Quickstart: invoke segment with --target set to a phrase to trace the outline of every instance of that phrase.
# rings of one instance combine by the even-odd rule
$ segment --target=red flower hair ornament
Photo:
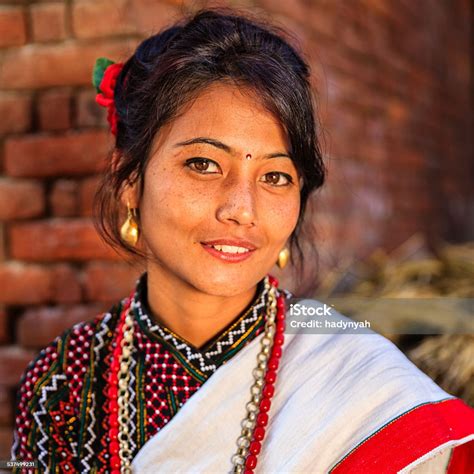
[[[114,95],[117,78],[123,67],[123,63],[116,63],[106,58],[97,58],[93,71],[92,81],[97,91],[96,102],[103,107],[107,107],[107,120],[110,126],[110,130],[115,137],[117,134],[117,126],[118,118],[115,105]]]

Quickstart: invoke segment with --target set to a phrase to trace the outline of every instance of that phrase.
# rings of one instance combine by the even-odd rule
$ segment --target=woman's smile
[[[258,248],[251,242],[240,240],[234,240],[229,238],[227,239],[218,239],[202,242],[201,243],[205,251],[214,257],[226,263],[237,263],[249,259]]]

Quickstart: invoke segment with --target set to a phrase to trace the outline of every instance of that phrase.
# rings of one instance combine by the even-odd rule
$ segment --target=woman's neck
[[[186,285],[181,281],[175,281],[151,265],[147,270],[147,296],[149,308],[155,320],[162,324],[198,349],[221,331],[245,309],[256,296],[256,286],[238,295],[232,296],[216,296],[203,293],[190,285]]]

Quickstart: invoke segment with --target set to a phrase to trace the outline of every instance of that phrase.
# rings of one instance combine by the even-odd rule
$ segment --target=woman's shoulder
[[[286,346],[287,358],[290,364],[296,366],[304,366],[306,374],[310,373],[326,380],[328,386],[343,387],[365,393],[369,386],[373,393],[385,394],[385,398],[396,397],[416,399],[442,399],[450,396],[412,362],[392,341],[367,327],[355,325],[354,321],[323,302],[313,299],[303,299],[289,304],[297,305],[289,308],[287,312]],[[291,327],[292,323],[301,321],[322,323],[320,328],[299,326]]]
[[[333,449],[337,459],[347,459],[336,472],[358,472],[363,470],[364,463],[373,456],[379,464],[384,457],[384,451],[393,446],[395,450],[405,442],[403,435],[426,440],[435,432],[439,439],[433,440],[433,446],[441,447],[444,442],[462,444],[473,431],[474,411],[461,400],[446,392],[424,373],[390,340],[370,329],[359,333],[343,331],[343,324],[352,320],[334,310],[331,315],[326,315],[331,321],[342,323],[327,331],[305,328],[286,331],[279,377],[280,403],[285,406],[285,415],[298,421],[298,429],[305,433],[305,439],[333,438],[339,440],[340,450]],[[297,301],[318,319],[317,308],[322,315],[325,304],[317,300],[306,299]],[[429,452],[431,448],[413,441],[412,455],[416,450],[420,458]],[[287,325],[297,318],[302,321],[302,309],[291,317],[289,308],[287,314]],[[358,468],[345,470],[345,466],[352,466],[356,464]],[[471,420],[462,424],[459,419]]]
[[[74,381],[79,379],[80,374],[75,370],[79,367],[83,368],[88,363],[90,356],[90,349],[95,339],[104,342],[107,336],[111,336],[117,321],[121,302],[112,307],[109,311],[101,313],[92,318],[75,324],[58,335],[48,344],[41,349],[34,359],[32,359],[23,372],[20,381],[20,389],[18,395],[22,397],[31,396],[36,392],[40,391],[46,382],[57,382],[62,379],[66,380],[70,378]]]
[[[16,395],[15,438],[11,454],[18,455],[26,455],[29,437],[29,433],[51,422],[52,412],[70,410],[73,415],[77,415],[78,405],[86,376],[94,358],[101,355],[99,351],[103,350],[107,351],[107,340],[111,338],[118,318],[120,303],[113,307],[110,311],[102,313],[91,319],[75,324],[54,338],[51,342],[41,349],[37,355],[28,365],[23,372]]]
[[[12,448],[13,459],[38,459],[37,450],[47,445],[49,439],[43,434],[48,430],[54,430],[57,436],[69,439],[71,433],[64,431],[67,426],[63,419],[75,420],[80,410],[80,402],[84,384],[98,350],[107,350],[106,339],[112,335],[117,313],[115,305],[109,312],[102,313],[91,319],[76,324],[64,331],[42,349],[24,370],[17,393],[15,419],[14,442]]]

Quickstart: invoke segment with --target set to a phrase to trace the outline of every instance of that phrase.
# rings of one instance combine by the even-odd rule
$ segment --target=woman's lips
[[[249,258],[253,253],[257,249],[253,248],[244,247],[241,245],[232,244],[228,243],[224,244],[220,243],[219,244],[215,243],[207,243],[201,242],[202,247],[210,254],[216,258],[222,261],[229,263],[236,263],[241,262]],[[227,252],[223,250],[217,250],[213,245],[239,247],[246,248],[246,251],[242,253]]]

